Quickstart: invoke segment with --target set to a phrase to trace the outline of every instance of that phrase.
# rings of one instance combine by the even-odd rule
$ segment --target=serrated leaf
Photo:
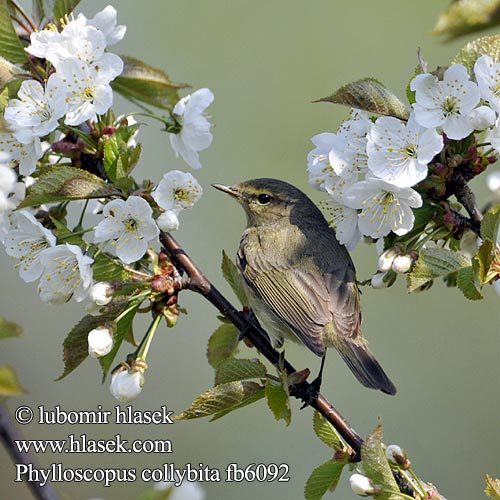
[[[94,281],[127,281],[131,277],[129,272],[122,267],[116,260],[106,254],[100,253],[95,259],[92,267],[93,271],[93,277]]]
[[[210,419],[210,423],[211,422],[215,421],[232,412],[254,403],[265,397],[265,390],[263,386],[261,389],[248,397],[240,403],[236,405],[218,412]]]
[[[407,283],[409,292],[414,291],[433,279],[443,277],[460,269],[471,265],[471,261],[464,255],[458,252],[453,252],[447,249],[435,248],[423,249],[419,252],[419,257],[412,271],[407,274]]]
[[[103,325],[107,322],[112,321],[119,313],[119,311],[114,311],[104,315],[96,316],[86,315],[73,327],[66,337],[63,343],[63,350],[64,372],[55,380],[60,380],[64,378],[77,368],[88,356],[88,333],[93,329]]]
[[[484,491],[486,495],[492,499],[493,500],[500,500],[500,480],[496,479],[492,479],[489,475],[486,475],[486,481],[487,485]]]
[[[103,373],[102,381],[104,382],[110,369],[113,364],[118,351],[125,338],[129,337],[133,338],[133,335],[130,330],[132,329],[133,321],[137,312],[137,309],[142,302],[138,299],[133,299],[127,304],[126,308],[127,312],[122,313],[120,318],[116,323],[116,329],[113,335],[113,349],[105,356],[99,358],[99,360]]]
[[[213,368],[217,368],[221,362],[235,354],[239,343],[239,330],[231,323],[224,323],[218,327],[209,339],[207,349],[207,358],[209,363]]]
[[[313,102],[327,102],[344,105],[369,112],[384,115],[396,117],[405,120],[409,119],[409,111],[402,101],[382,84],[374,78],[365,78],[348,84],[342,87],[330,96],[319,99]]]
[[[183,420],[199,418],[212,415],[215,415],[214,420],[219,413],[231,411],[246,405],[248,401],[253,402],[264,396],[264,389],[259,383],[248,381],[236,381],[213,387],[196,398],[190,406],[180,414],[175,416],[175,420]]]
[[[368,435],[361,448],[361,456],[363,467],[367,476],[377,485],[381,486],[382,490],[381,494],[376,496],[378,500],[401,500],[401,496],[397,494],[399,488],[393,476],[382,445],[382,427],[380,424]]]
[[[445,12],[440,15],[437,21],[432,33],[436,35],[445,35],[448,41],[465,34],[485,29],[500,23],[499,11],[500,5],[500,0],[457,0],[452,3]]]
[[[465,297],[471,300],[479,300],[483,298],[480,289],[479,283],[476,275],[473,270],[472,266],[468,266],[459,270],[457,276],[457,287],[461,290]]]
[[[242,359],[230,358],[223,361],[218,365],[215,376],[215,385],[218,385],[234,381],[258,378],[264,378],[266,374],[266,368],[258,359]]]
[[[472,266],[478,279],[480,285],[484,285],[490,281],[496,276],[496,272],[492,272],[491,269],[497,245],[488,239],[485,239],[481,245],[477,253],[472,260]]]
[[[0,366],[0,396],[2,397],[22,395],[26,392],[19,382],[16,374],[13,369],[8,366],[2,365],[4,366]]]
[[[461,64],[467,68],[469,74],[473,74],[474,66],[477,59],[483,55],[489,55],[495,63],[500,61],[500,35],[493,35],[491,36],[486,36],[473,41],[469,43],[458,52],[452,62],[454,64]]]
[[[4,317],[0,317],[0,339],[16,337],[20,336],[22,333],[22,327],[15,323],[7,321]]]
[[[248,305],[248,301],[243,283],[243,279],[237,267],[233,261],[228,256],[223,249],[223,254],[221,267],[224,278],[228,282],[241,304],[241,305],[246,306]]]
[[[72,167],[59,165],[47,168],[38,178],[36,182],[27,190],[27,196],[17,208],[23,208],[47,203],[81,199],[96,198],[106,197],[116,194],[116,190],[110,185],[100,178],[86,171]]]
[[[313,470],[306,483],[304,494],[306,500],[321,500],[328,490],[334,491],[338,483],[342,473],[343,468],[345,464],[331,459]]]
[[[271,379],[267,379],[265,389],[267,401],[269,407],[273,413],[276,420],[284,420],[287,426],[291,424],[291,410],[288,391],[285,387],[283,383]]]
[[[315,433],[319,439],[329,447],[339,451],[344,449],[344,446],[340,437],[336,431],[333,427],[319,412],[315,411],[313,417],[313,428]]]
[[[27,55],[13,25],[8,6],[7,0],[0,0],[0,56],[11,62],[23,64],[27,62]]]
[[[53,18],[56,23],[58,23],[73,12],[73,11],[80,2],[80,0],[55,0],[53,11]]]
[[[499,229],[500,221],[500,205],[494,207],[487,211],[482,220],[480,230],[481,236],[484,240],[488,239],[496,243]]]
[[[139,60],[129,56],[121,56],[124,63],[123,73],[110,83],[113,89],[128,99],[141,101],[148,104],[164,109],[172,110],[175,105],[179,100],[178,90],[188,86],[185,84],[179,84],[173,83],[165,72],[158,68],[149,65]]]

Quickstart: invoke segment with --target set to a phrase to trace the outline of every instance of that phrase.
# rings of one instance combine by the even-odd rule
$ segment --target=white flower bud
[[[399,466],[404,469],[408,469],[410,466],[410,462],[407,457],[406,453],[400,446],[392,444],[392,445],[387,446],[386,451],[386,456],[387,460],[391,463]]]
[[[113,396],[116,399],[121,402],[129,402],[136,398],[141,392],[145,381],[143,373],[134,369],[127,370],[124,366],[120,371],[113,373],[110,386],[110,391]]]
[[[496,120],[496,114],[490,107],[486,106],[480,106],[469,113],[468,117],[470,125],[475,129],[473,130],[481,131],[493,126]]]
[[[104,314],[105,310],[103,307],[98,305],[94,302],[89,302],[91,303],[86,304],[85,309],[86,312],[90,315],[95,317]]]
[[[109,283],[105,282],[96,282],[90,289],[89,293],[89,297],[96,305],[101,306],[109,304],[112,301],[114,289]]]
[[[90,356],[94,358],[98,358],[104,356],[110,352],[113,346],[113,337],[109,329],[103,326],[97,328],[90,331],[88,335],[88,351]]]
[[[153,489],[159,491],[165,491],[169,490],[167,497],[170,500],[204,500],[206,496],[205,492],[199,484],[198,482],[182,482],[179,486],[175,486],[173,481],[160,481],[162,482],[155,483]]]
[[[375,488],[373,482],[367,477],[360,474],[355,473],[350,476],[349,481],[352,491],[356,494],[360,496],[372,496],[375,492]]]
[[[381,289],[390,287],[394,282],[396,278],[396,273],[389,271],[384,273],[377,273],[373,276],[371,280],[371,284],[372,288],[377,289]]]
[[[493,172],[487,176],[486,181],[487,181],[487,185],[490,191],[494,192],[498,192],[500,189],[500,171],[496,171],[498,172]]]
[[[409,271],[412,265],[413,261],[410,255],[400,255],[395,257],[392,263],[392,270],[397,273],[405,273]]]
[[[172,210],[168,210],[163,213],[157,218],[156,222],[160,230],[167,232],[177,230],[179,226],[179,221],[176,213]]]
[[[394,249],[390,248],[381,254],[378,260],[378,270],[382,272],[386,272],[387,271],[391,268],[393,261],[396,256],[396,251],[395,253]]]

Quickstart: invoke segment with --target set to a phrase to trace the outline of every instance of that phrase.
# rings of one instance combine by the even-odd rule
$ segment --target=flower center
[[[138,224],[136,220],[132,218],[129,218],[124,221],[125,228],[127,232],[136,232],[138,227]]]
[[[176,188],[174,192],[174,200],[178,202],[185,202],[190,203],[191,200],[189,191],[184,188]]]
[[[446,96],[445,100],[442,106],[442,110],[445,117],[448,117],[453,114],[459,114],[459,108],[458,110],[457,100],[455,96]]]
[[[83,100],[87,101],[92,102],[94,98],[94,88],[89,85],[87,85],[83,90],[81,93],[81,96]]]
[[[417,148],[415,144],[409,144],[404,148],[403,153],[404,155],[409,158],[416,158],[417,156]]]

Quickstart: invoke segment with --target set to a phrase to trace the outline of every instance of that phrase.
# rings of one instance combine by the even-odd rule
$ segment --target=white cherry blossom
[[[358,222],[361,233],[372,238],[379,238],[386,235],[392,231],[399,235],[405,234],[412,229],[414,222],[414,215],[412,209],[422,206],[422,199],[418,192],[410,188],[400,188],[378,179],[368,178],[367,180],[356,183],[348,189],[344,196],[345,203],[352,208],[361,209]]]
[[[136,196],[130,196],[126,201],[119,199],[113,200],[104,206],[103,212],[104,220],[99,223],[95,230],[95,243],[111,241],[112,239],[116,254],[123,262],[128,263],[136,262],[143,257],[147,250],[149,242],[158,237],[159,231],[152,217],[152,210],[150,206],[143,198]]]
[[[90,331],[87,338],[88,344],[88,351],[90,356],[94,358],[98,358],[104,356],[110,352],[113,346],[113,336],[108,327],[101,326],[103,327],[98,327]]]
[[[113,373],[111,378],[110,391],[114,398],[121,402],[129,402],[136,398],[141,393],[145,381],[144,374],[139,370],[132,368],[129,370],[123,367],[120,370]]]
[[[122,25],[117,25],[117,11],[113,6],[109,5],[98,13],[91,19],[87,19],[84,15],[80,13],[77,18],[78,21],[82,21],[86,24],[92,26],[101,31],[105,35],[106,43],[108,45],[116,44],[124,38],[126,31],[126,26]]]
[[[349,207],[333,199],[329,199],[322,202],[323,205],[330,215],[327,219],[330,225],[335,231],[337,239],[341,244],[345,245],[349,251],[353,250],[361,238],[361,233],[358,227],[358,214],[357,210]]]
[[[162,213],[156,220],[157,225],[161,231],[168,232],[176,230],[179,228],[179,220],[176,211],[172,210],[169,210]]]
[[[458,140],[466,137],[473,131],[468,116],[480,101],[480,91],[476,83],[470,81],[466,68],[459,64],[454,64],[445,71],[443,81],[438,81],[437,77],[427,73],[418,75],[411,81],[410,88],[416,92],[414,107],[415,119],[420,125],[426,128],[432,128],[441,127],[448,138]]]
[[[315,135],[310,139],[314,145],[316,147],[308,153],[307,160],[307,168],[309,175],[309,184],[316,189],[324,191],[325,189],[324,184],[328,177],[335,174],[329,162],[329,154],[337,140],[337,134],[326,132]]]
[[[58,245],[45,249],[40,255],[40,261],[43,268],[43,273],[38,288],[42,301],[51,304],[60,304],[66,302],[72,297],[78,302],[84,301],[92,282],[92,267],[93,259],[83,253],[80,247],[66,243],[67,244]]]
[[[435,129],[426,129],[418,124],[412,114],[407,123],[393,117],[379,117],[368,133],[368,142],[367,146],[368,158],[368,167],[375,176],[389,183],[399,187],[411,187],[425,178],[428,172],[427,166],[434,156],[443,149],[443,137],[437,133]]]
[[[202,88],[183,98],[174,106],[173,113],[181,124],[182,128],[180,132],[176,134],[170,134],[170,142],[173,149],[177,156],[181,155],[184,160],[193,168],[198,169],[202,167],[199,158],[198,152],[207,149],[212,142],[213,137],[210,131],[211,125],[204,113],[206,109],[214,100],[214,96],[210,90],[206,88]]]
[[[191,173],[173,170],[164,174],[160,182],[152,193],[153,198],[160,207],[166,211],[172,211],[177,214],[184,209],[191,208],[201,198],[203,191],[201,186],[196,179]]]
[[[23,143],[18,140],[12,133],[6,132],[8,133],[0,133],[0,163],[16,162],[19,163],[19,171],[21,175],[28,176],[35,170],[38,159],[42,157],[43,153],[40,140],[37,136],[33,136],[29,142]]]
[[[40,277],[44,269],[41,263],[40,256],[45,249],[52,247],[56,245],[56,239],[52,232],[46,228],[30,213],[26,210],[21,210],[12,214],[11,218],[13,227],[6,235],[3,242],[8,255],[18,260],[16,266],[19,270],[21,278],[26,282],[30,282],[34,281]]]
[[[33,136],[43,137],[53,131],[58,125],[58,120],[66,113],[66,88],[61,85],[61,81],[53,74],[49,78],[46,84],[45,89],[37,80],[27,80],[22,83],[18,93],[18,98],[10,100],[8,106],[6,107],[4,116],[7,123],[18,140],[24,143],[29,142]]]
[[[491,108],[500,114],[500,63],[493,61],[491,57],[487,55],[483,55],[476,60],[474,67],[474,71],[482,99],[490,104]]]

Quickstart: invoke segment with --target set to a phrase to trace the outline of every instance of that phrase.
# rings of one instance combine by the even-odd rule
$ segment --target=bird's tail
[[[361,384],[369,388],[380,390],[385,393],[392,395],[396,394],[396,388],[377,361],[366,345],[360,345],[346,339],[342,339],[341,341],[337,340],[335,347],[352,372]]]

